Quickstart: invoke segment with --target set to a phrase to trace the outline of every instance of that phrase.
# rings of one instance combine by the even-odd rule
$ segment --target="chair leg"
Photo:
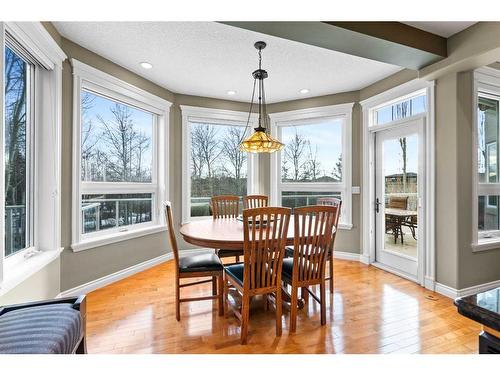
[[[241,344],[245,344],[247,343],[248,331],[249,319],[250,301],[250,297],[248,296],[243,296],[242,301],[241,318]]]
[[[301,290],[301,298],[303,299],[304,303],[304,305],[307,305],[309,301],[309,294],[306,287],[302,287]]]
[[[298,287],[296,287],[292,286],[291,300],[290,305],[290,332],[295,332],[296,330],[297,313],[298,307]],[[304,289],[303,287],[302,290]]]
[[[212,276],[212,296],[216,296],[217,294],[217,276]]]
[[[239,255],[236,255],[236,263],[239,263],[240,262],[239,258],[240,259]]]
[[[223,281],[223,306],[224,316],[227,317],[228,315],[229,308],[228,303],[228,294],[229,288],[228,283],[224,278]]]
[[[87,354],[86,344],[86,340],[85,336],[84,336],[78,346],[75,352],[75,354]]]
[[[176,312],[176,320],[179,321],[180,321],[180,290],[179,283],[180,281],[178,276],[176,277],[175,294]]]
[[[325,325],[326,323],[326,293],[325,289],[326,289],[325,281],[323,280],[320,285],[320,297],[321,321],[321,325]]]
[[[276,314],[276,336],[281,336],[282,334],[282,291],[280,286],[277,287],[276,296],[276,302],[275,300],[276,306],[275,305]]]
[[[330,255],[329,264],[329,268],[330,286],[330,294],[333,294],[334,292],[333,274],[333,249],[331,254]]]
[[[221,316],[224,315],[224,298],[223,275],[221,274],[217,277],[218,291],[218,306],[219,314],[217,315]]]

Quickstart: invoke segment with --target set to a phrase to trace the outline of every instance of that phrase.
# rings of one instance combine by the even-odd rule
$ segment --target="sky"
[[[399,141],[399,138],[394,139],[384,142],[383,158],[384,166],[384,175],[388,175],[402,173],[403,166],[402,151]],[[415,134],[407,138],[407,172],[411,172],[418,173],[418,135]],[[399,103],[386,106],[377,110],[377,125],[384,124],[398,119],[394,110]],[[406,117],[425,112],[426,95],[422,95],[406,100],[409,104],[411,100],[411,106],[408,107],[409,111]]]
[[[402,154],[402,150],[400,145],[399,138],[384,140],[383,147],[383,156],[384,176],[395,174],[402,173],[403,163]],[[418,173],[418,137],[417,133],[407,137],[407,172],[411,172]]]
[[[342,119],[330,119],[313,124],[293,126],[287,126],[282,128],[282,141],[286,144],[290,142],[295,136],[296,132],[303,135],[310,141],[313,154],[317,145],[317,153],[318,159],[321,163],[320,168],[325,171],[325,175],[331,175],[337,161],[342,152]],[[304,156],[306,156],[309,150],[307,150]]]
[[[115,105],[115,101],[106,98],[87,91],[94,99],[92,103],[92,107],[88,110],[87,115],[88,118],[92,119],[94,126],[94,135],[98,136],[103,132],[103,127],[97,117],[99,115],[106,121],[114,122],[114,116],[110,110]],[[134,124],[134,127],[136,131],[144,134],[152,140],[153,130],[153,116],[151,113],[129,106]],[[151,165],[152,161],[152,155],[153,143],[152,141],[149,148],[143,155],[143,165]],[[105,149],[103,146],[103,152]]]

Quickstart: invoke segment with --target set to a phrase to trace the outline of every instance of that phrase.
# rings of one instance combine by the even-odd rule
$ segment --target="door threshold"
[[[401,277],[421,285],[416,277],[399,270],[392,267],[379,262],[374,262],[370,264],[372,265],[383,270],[396,275],[397,276]]]

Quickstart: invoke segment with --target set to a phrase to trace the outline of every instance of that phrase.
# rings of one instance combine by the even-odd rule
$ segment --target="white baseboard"
[[[143,262],[92,281],[86,283],[59,293],[58,297],[56,298],[73,296],[85,294],[135,274],[167,261],[173,259],[173,252],[168,253],[160,256]],[[214,251],[211,249],[194,249],[190,250],[181,250],[180,253],[181,257],[187,255],[191,255],[205,253],[209,251]]]
[[[334,258],[339,259],[353,261],[360,261],[360,254],[358,253],[344,252],[338,251],[334,251]]]
[[[435,279],[430,277],[425,276],[424,279],[424,287],[429,290],[434,291],[435,291],[436,285]]]
[[[363,254],[359,254],[359,261],[364,264],[369,265],[370,265],[370,260],[369,256],[367,256]]]
[[[495,281],[486,283],[466,288],[460,289],[456,289],[445,285],[440,283],[435,283],[435,291],[438,293],[453,299],[466,296],[483,292],[487,290],[496,288],[500,286],[500,279]]]

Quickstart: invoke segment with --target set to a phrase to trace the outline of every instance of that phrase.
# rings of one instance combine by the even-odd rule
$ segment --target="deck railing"
[[[5,256],[10,255],[24,248],[26,243],[26,209],[25,205],[13,205],[9,206],[5,206]]]
[[[152,221],[152,198],[95,198],[82,200],[81,214],[82,216],[82,233],[88,233],[110,228]]]

